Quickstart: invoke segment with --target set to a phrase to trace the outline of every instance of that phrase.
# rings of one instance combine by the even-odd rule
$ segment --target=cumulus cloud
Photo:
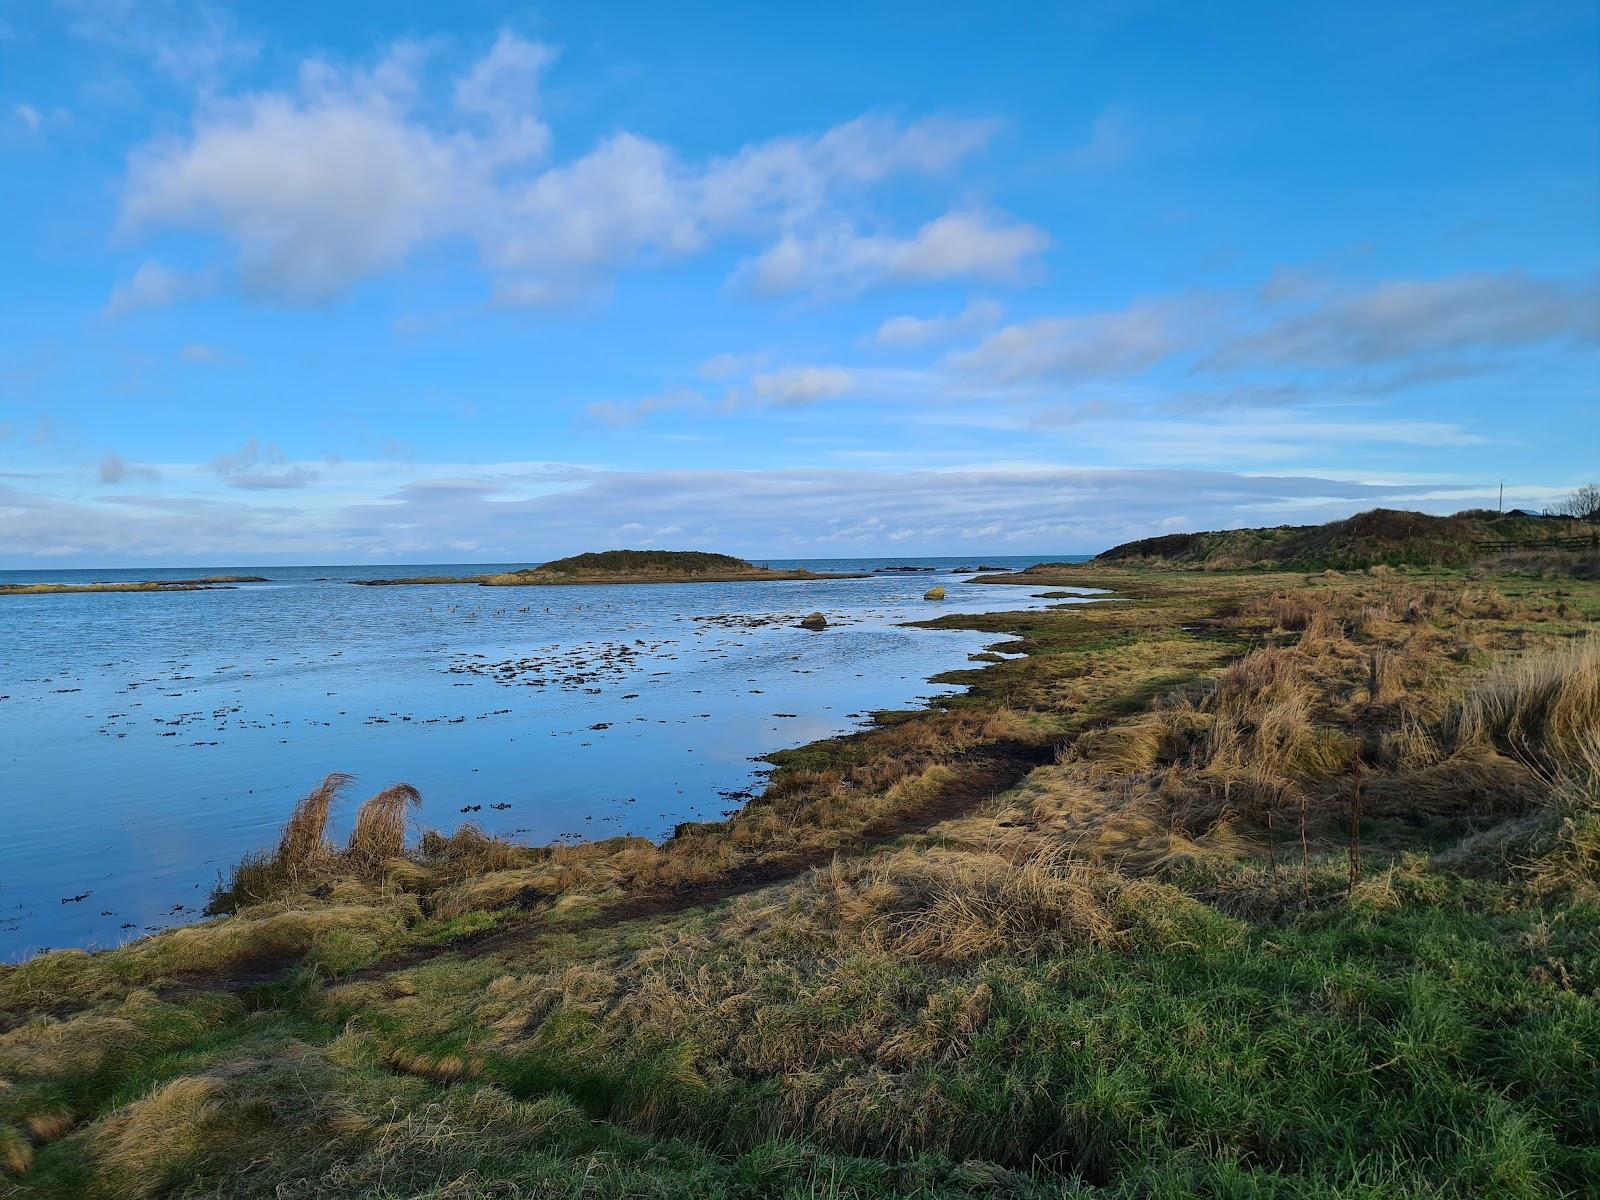
[[[741,267],[738,278],[758,296],[775,297],[802,291],[850,296],[873,287],[897,284],[920,284],[960,279],[1008,282],[1020,278],[1026,265],[1050,246],[1050,236],[1039,227],[986,212],[953,212],[927,223],[909,237],[860,233],[853,226],[841,225],[809,233],[790,233]]]
[[[218,229],[238,246],[240,272],[246,286],[262,294],[307,301],[327,300],[366,275],[396,266],[425,238],[445,234],[454,220],[451,208],[460,181],[474,173],[469,158],[485,153],[477,139],[467,139],[465,150],[404,120],[404,81],[392,77],[397,67],[339,83],[320,72],[309,73],[305,95],[262,94],[223,107],[203,118],[190,139],[145,146],[133,159],[120,219],[125,231],[172,225]]]
[[[43,118],[37,108],[30,104],[24,103],[18,103],[13,108],[13,115],[31,132],[36,133],[42,128]]]
[[[987,299],[972,300],[960,313],[946,316],[920,317],[905,315],[891,317],[882,323],[872,339],[877,346],[893,349],[907,349],[953,340],[991,327],[999,321],[1003,311],[998,303]]]
[[[837,200],[861,193],[895,176],[937,176],[981,149],[994,134],[991,122],[930,119],[907,123],[872,114],[816,134],[771,139],[696,164],[651,138],[620,130],[574,160],[547,163],[551,134],[541,115],[539,86],[556,53],[546,45],[503,32],[491,49],[455,81],[448,106],[430,105],[420,47],[401,44],[370,70],[342,69],[316,59],[302,66],[298,87],[206,102],[188,135],[150,143],[132,155],[120,223],[129,235],[165,226],[221,232],[236,248],[241,279],[257,295],[295,302],[324,302],[376,273],[394,269],[421,247],[458,236],[475,242],[501,305],[547,307],[603,293],[605,279],[625,266],[697,254],[721,238],[809,237]],[[1044,244],[1041,230],[984,214],[951,214],[902,241],[883,234],[854,251],[853,275],[880,273],[912,282],[972,274],[1005,279]]]

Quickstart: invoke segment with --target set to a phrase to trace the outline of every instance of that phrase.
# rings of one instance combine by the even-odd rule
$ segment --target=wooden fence
[[[1527,541],[1484,541],[1474,543],[1475,549],[1482,553],[1498,553],[1505,554],[1520,551],[1563,550],[1580,550],[1600,547],[1600,529],[1593,533],[1535,542]]]

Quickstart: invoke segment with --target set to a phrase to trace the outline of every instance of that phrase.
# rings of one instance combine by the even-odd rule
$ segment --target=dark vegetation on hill
[[[490,587],[603,583],[685,583],[798,580],[841,577],[815,573],[802,569],[780,570],[762,567],[729,555],[695,551],[615,550],[585,553],[553,561],[536,567],[485,575],[434,577],[410,577],[351,581],[362,586],[465,585],[470,584]]]
[[[548,562],[537,568],[540,572],[579,575],[609,573],[667,572],[688,574],[756,571],[761,569],[745,560],[727,554],[693,551],[638,550],[612,550],[603,552],[588,552]]]
[[[1475,509],[1445,517],[1390,509],[1374,509],[1343,520],[1315,526],[1288,526],[1172,534],[1128,542],[1101,553],[1095,561],[1105,563],[1147,562],[1219,570],[1258,568],[1307,571],[1363,569],[1375,565],[1395,567],[1460,567],[1510,551],[1576,552],[1600,546],[1600,527],[1583,520],[1531,517]]]

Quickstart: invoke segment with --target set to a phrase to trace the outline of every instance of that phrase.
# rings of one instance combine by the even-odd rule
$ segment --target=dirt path
[[[405,948],[339,979],[341,983],[380,978],[443,957],[482,957],[513,952],[537,943],[550,936],[562,936],[687,912],[783,883],[831,860],[837,851],[829,850],[775,857],[742,866],[708,883],[638,894],[619,901],[583,920],[551,927],[539,913],[531,913],[481,932],[442,943]],[[862,855],[908,834],[923,832],[946,820],[966,814],[1020,783],[1035,768],[1055,760],[1055,746],[1005,742],[990,744],[950,764],[956,775],[919,806],[868,826],[855,844],[839,853]],[[163,1000],[174,1001],[216,991],[239,992],[283,982],[301,962],[300,955],[174,979],[154,990]]]

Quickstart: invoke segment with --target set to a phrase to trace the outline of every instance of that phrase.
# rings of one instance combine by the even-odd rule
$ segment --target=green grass
[[[1580,648],[1600,588],[1517,577],[1491,592],[1477,582],[1116,571],[1102,565],[1072,578],[1117,587],[1118,603],[931,622],[988,629],[1028,656],[954,674],[972,688],[923,712],[882,713],[873,729],[780,754],[768,793],[727,821],[701,824],[660,848],[633,840],[537,852],[462,833],[352,876],[349,853],[325,846],[312,801],[284,844],[317,852],[307,891],[101,956],[55,955],[0,972],[0,1162],[30,1160],[0,1182],[22,1196],[324,1196],[1043,1197],[1546,1198],[1600,1194],[1600,837],[1595,836],[1592,649]],[[1041,752],[1021,785],[909,822],[931,787],[1003,746]],[[1349,766],[1356,748],[1365,755],[1362,881],[1348,881]],[[1278,790],[1275,859],[1246,785],[1266,779]],[[1262,746],[1339,745],[1337,762],[1271,758]],[[263,945],[278,952],[280,971],[240,975]],[[806,869],[754,876],[797,855]],[[1294,814],[1306,814],[1304,864]]]

